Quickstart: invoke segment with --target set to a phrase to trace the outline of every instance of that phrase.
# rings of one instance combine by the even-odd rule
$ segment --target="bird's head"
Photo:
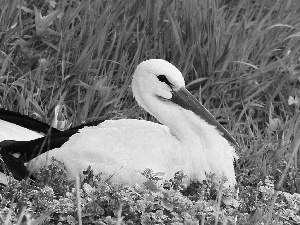
[[[177,68],[170,63],[164,60],[160,59],[151,59],[141,62],[137,67],[135,72],[133,76],[132,85],[132,90],[135,97],[139,104],[143,107],[140,101],[143,96],[150,95],[160,98],[163,100],[170,100],[173,96],[172,92],[178,90],[185,86],[185,82],[181,73]]]

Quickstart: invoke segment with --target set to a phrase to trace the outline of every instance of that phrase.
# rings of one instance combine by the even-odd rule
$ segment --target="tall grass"
[[[277,181],[285,179],[277,188],[291,193],[300,192],[299,152],[293,153],[293,148],[299,137],[299,102],[289,105],[288,97],[299,98],[299,56],[300,2],[296,1],[267,0],[259,1],[246,0],[234,1],[191,0],[187,1],[176,0],[152,1],[107,1],[93,0],[81,1],[77,0],[37,1],[0,0],[1,7],[0,18],[0,106],[15,111],[35,117],[47,123],[51,123],[56,105],[63,105],[65,109],[64,114],[71,126],[98,118],[142,117],[152,119],[134,103],[130,87],[131,77],[137,65],[145,59],[154,58],[166,59],[178,67],[184,75],[187,87],[216,117],[233,134],[241,148],[237,150],[240,157],[236,167],[239,185],[254,185],[271,175]]]

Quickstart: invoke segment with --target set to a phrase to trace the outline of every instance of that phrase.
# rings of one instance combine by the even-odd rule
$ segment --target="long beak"
[[[215,126],[223,135],[228,141],[237,146],[237,143],[225,128],[220,124],[218,122],[212,114],[198,101],[196,99],[186,88],[182,87],[177,91],[173,91],[173,96],[171,99],[172,102],[182,107],[187,110],[190,110],[203,119],[208,123],[211,125]]]

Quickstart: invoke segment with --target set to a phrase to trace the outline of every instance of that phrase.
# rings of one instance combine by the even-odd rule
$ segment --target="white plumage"
[[[214,173],[219,177],[225,175],[230,185],[235,185],[235,176],[233,161],[237,157],[233,148],[215,127],[218,124],[210,125],[198,115],[204,113],[206,117],[208,112],[197,112],[201,106],[184,87],[184,80],[179,70],[171,64],[163,60],[157,59],[152,59],[143,62],[138,66],[133,76],[132,87],[133,94],[139,105],[153,115],[164,125],[142,120],[124,119],[112,121],[108,120],[95,127],[84,127],[79,133],[72,136],[62,147],[52,150],[37,157],[30,162],[28,168],[33,171],[50,162],[52,156],[65,163],[69,177],[73,178],[91,165],[95,173],[102,172],[104,180],[114,173],[111,180],[132,185],[136,183],[141,184],[146,180],[140,173],[147,168],[151,169],[155,172],[165,172],[165,179],[172,178],[176,172],[181,170],[192,179],[201,181],[206,179],[206,173]],[[184,106],[192,104],[191,111],[180,106],[181,99]]]
[[[9,122],[2,120],[0,120],[0,142],[6,140],[10,140],[27,141],[39,138],[44,136],[44,135],[28,129],[18,125],[13,124]]]

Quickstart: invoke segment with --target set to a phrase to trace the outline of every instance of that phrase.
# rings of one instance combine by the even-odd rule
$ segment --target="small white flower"
[[[296,104],[294,105],[299,106],[299,99],[297,95],[294,99],[292,96],[289,96],[288,103],[289,105]]]

